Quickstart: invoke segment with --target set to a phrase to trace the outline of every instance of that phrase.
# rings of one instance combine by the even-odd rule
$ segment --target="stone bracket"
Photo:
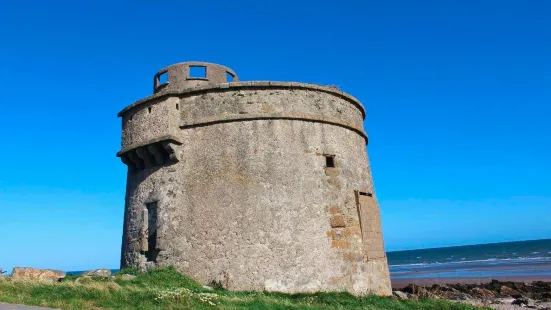
[[[139,145],[129,147],[122,150],[117,153],[117,157],[120,157],[122,162],[129,167],[132,171],[145,169],[166,164],[172,164],[179,161],[180,148],[182,143],[178,138],[169,135],[164,137],[152,139]]]

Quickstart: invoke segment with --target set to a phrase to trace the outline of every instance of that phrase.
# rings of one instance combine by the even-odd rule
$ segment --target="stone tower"
[[[376,201],[366,146],[368,138],[363,128],[365,110],[358,100],[336,88],[302,83],[262,81],[240,82],[236,73],[225,66],[201,62],[184,62],[165,67],[154,75],[153,94],[126,107],[118,115],[122,120],[122,149],[116,154],[128,167],[121,267],[145,268],[171,266],[205,284],[216,282],[231,290],[261,290],[287,292],[348,291],[355,295],[374,294],[387,295],[391,293],[389,273],[383,242],[379,207]]]

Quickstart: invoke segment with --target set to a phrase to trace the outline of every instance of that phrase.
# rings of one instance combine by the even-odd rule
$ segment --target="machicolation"
[[[391,293],[390,280],[383,240],[379,207],[376,201],[366,146],[368,137],[363,128],[364,108],[358,100],[336,88],[302,83],[265,81],[241,82],[234,71],[224,66],[201,62],[186,62],[169,66],[154,74],[153,95],[133,103],[118,114],[122,119],[122,146],[117,155],[128,167],[121,267],[147,268],[171,266],[205,284],[216,282],[229,290],[261,290],[287,292],[348,291],[356,295],[374,294],[387,295]]]

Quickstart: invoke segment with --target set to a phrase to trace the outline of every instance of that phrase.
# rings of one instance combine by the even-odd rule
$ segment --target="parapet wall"
[[[222,83],[237,82],[238,78],[237,74],[231,69],[221,65],[204,62],[185,62],[183,63],[173,64],[158,71],[154,77],[153,89],[154,93],[165,92],[172,90],[197,87],[209,85],[217,85]]]
[[[180,102],[179,98],[171,97],[159,100],[152,100],[136,108],[130,113],[126,113],[123,117],[123,124],[122,141],[121,146],[123,150],[134,147],[163,136],[178,136],[179,132],[178,128],[180,119]]]

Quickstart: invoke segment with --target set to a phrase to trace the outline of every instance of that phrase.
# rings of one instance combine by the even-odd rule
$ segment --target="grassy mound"
[[[287,294],[260,292],[232,292],[220,289],[208,290],[201,285],[171,268],[166,268],[140,273],[134,270],[123,270],[112,278],[77,279],[77,277],[69,277],[58,283],[48,284],[29,281],[18,281],[8,278],[0,278],[0,301],[11,303],[42,306],[64,309],[254,309],[389,309],[395,310],[404,309],[476,309],[476,307],[439,300],[398,300],[394,298],[371,296],[361,298],[345,293]],[[122,274],[133,274],[138,276],[131,280],[122,280]]]

